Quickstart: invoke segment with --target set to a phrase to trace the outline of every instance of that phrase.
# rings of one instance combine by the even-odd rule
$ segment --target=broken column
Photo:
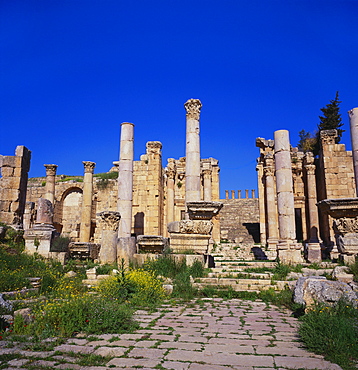
[[[200,112],[202,105],[199,99],[189,99],[184,105],[186,112],[186,163],[185,176],[186,186],[185,199],[186,203],[199,201],[201,200],[200,177],[200,139],[199,135],[200,131],[199,126]]]
[[[318,209],[316,205],[317,201],[316,188],[315,167],[314,160],[314,155],[310,152],[306,152],[304,159],[304,165],[306,172],[307,195],[309,219],[309,241],[307,245],[307,258],[308,262],[312,263],[316,262],[318,263],[322,261],[321,254],[321,248],[319,238],[319,226]]]
[[[90,241],[91,233],[92,205],[93,187],[93,172],[95,167],[95,163],[90,161],[83,161],[84,169],[84,184],[83,189],[82,208],[80,230],[80,243],[87,243]]]
[[[55,180],[57,168],[59,166],[52,164],[44,164],[44,166],[46,170],[46,179],[45,198],[48,199],[54,206],[55,194]]]
[[[264,156],[265,166],[264,164],[265,187],[266,208],[267,218],[267,228],[268,233],[267,246],[268,250],[266,254],[269,259],[273,259],[277,257],[278,230],[277,217],[277,211],[275,191],[274,176],[274,158],[273,153],[269,152]]]
[[[102,264],[106,263],[111,264],[117,262],[117,238],[118,230],[120,219],[120,213],[113,211],[102,211],[98,215],[100,219],[102,232],[101,237],[101,246],[99,254],[100,263]]]
[[[349,116],[350,123],[351,141],[352,145],[353,163],[355,180],[356,190],[356,196],[358,196],[358,108],[354,108],[348,112]]]
[[[294,202],[292,174],[291,158],[290,151],[289,132],[286,130],[279,130],[274,133],[275,166],[276,178],[277,204],[278,213],[279,235],[279,242],[277,245],[279,259],[283,263],[298,263],[302,262],[301,251],[301,247],[295,239],[296,235],[295,225]]]
[[[54,236],[55,230],[53,226],[53,207],[51,202],[47,199],[43,198],[39,198],[37,205],[37,215],[34,227],[29,229],[25,230],[24,236],[25,242],[25,252],[32,254],[36,252],[41,255],[47,258],[50,254],[51,243]]]
[[[117,258],[120,263],[122,258],[128,263],[136,251],[135,238],[131,238],[132,218],[133,183],[133,169],[134,147],[134,124],[126,122],[121,124],[120,151],[120,155],[118,167],[118,194],[117,209],[121,216],[118,232]]]
[[[174,186],[175,182],[176,168],[175,159],[171,158],[168,159],[168,164],[166,169],[167,181],[167,223],[175,221],[174,208],[175,191]]]

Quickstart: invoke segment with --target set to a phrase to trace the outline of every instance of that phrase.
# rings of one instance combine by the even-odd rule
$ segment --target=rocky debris
[[[353,282],[354,275],[353,274],[349,274],[350,269],[346,266],[338,266],[336,267],[335,267],[332,273],[332,277],[337,280],[340,281],[347,283]]]
[[[305,305],[308,307],[315,304],[316,302],[320,302],[330,304],[334,303],[342,299],[344,299],[353,304],[354,307],[358,307],[358,294],[353,289],[351,285],[344,282],[327,280],[325,277],[320,276],[312,277],[302,277],[298,279],[294,291],[294,302]]]
[[[25,309],[20,309],[14,312],[14,317],[19,316],[21,316],[26,324],[27,324],[34,321],[34,318],[32,313],[32,309],[30,308],[23,308]]]
[[[12,311],[13,307],[10,301],[9,303],[3,296],[4,295],[0,293],[0,308],[3,308],[8,311]]]

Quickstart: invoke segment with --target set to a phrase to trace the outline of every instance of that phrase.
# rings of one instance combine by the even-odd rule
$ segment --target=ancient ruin
[[[346,150],[344,144],[336,144],[336,130],[320,131],[321,150],[318,157],[291,147],[287,130],[274,131],[274,140],[256,139],[260,152],[256,168],[258,177],[258,198],[253,190],[225,190],[225,199],[219,199],[219,160],[212,158],[200,158],[200,114],[202,105],[199,99],[189,99],[184,105],[186,112],[186,156],[178,159],[168,158],[166,166],[162,164],[162,144],[158,141],[147,141],[145,154],[141,155],[139,161],[134,161],[133,145],[134,139],[134,124],[125,122],[121,124],[120,161],[114,161],[106,176],[95,175],[95,162],[84,161],[84,176],[68,177],[58,174],[57,164],[45,164],[45,177],[28,180],[31,152],[23,146],[16,147],[16,156],[0,156],[1,175],[0,182],[0,221],[19,229],[25,229],[26,251],[30,253],[37,252],[47,257],[54,256],[51,246],[53,240],[60,235],[70,238],[69,252],[71,256],[89,257],[104,263],[119,262],[123,257],[127,262],[132,258],[144,259],[139,254],[159,254],[166,250],[176,253],[193,253],[199,255],[213,255],[218,246],[226,253],[233,249],[242,260],[260,259],[277,260],[285,263],[320,262],[325,258],[352,261],[358,253],[357,175],[358,171],[357,107],[349,112],[353,153]]]

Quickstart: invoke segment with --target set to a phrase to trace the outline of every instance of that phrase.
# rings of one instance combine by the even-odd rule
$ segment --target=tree
[[[303,129],[299,132],[299,136],[300,140],[298,142],[297,146],[299,150],[300,151],[305,152],[305,153],[310,151],[312,152],[316,152],[317,140],[317,135],[313,136],[310,132]]]
[[[319,131],[317,135],[319,136],[320,131],[324,130],[337,129],[338,136],[336,139],[336,143],[340,142],[342,135],[345,130],[339,128],[343,126],[341,115],[339,111],[339,105],[341,102],[339,99],[339,93],[337,90],[336,94],[335,99],[330,101],[330,103],[326,105],[326,107],[319,109],[323,112],[323,116],[319,116],[320,120],[318,127]]]

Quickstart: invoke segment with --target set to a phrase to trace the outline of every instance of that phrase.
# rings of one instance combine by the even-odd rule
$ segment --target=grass
[[[358,359],[358,309],[344,301],[340,301],[332,306],[318,305],[304,315],[300,318],[301,324],[299,330],[300,336],[307,349],[323,356],[328,360],[338,364],[345,370],[355,370]]]

